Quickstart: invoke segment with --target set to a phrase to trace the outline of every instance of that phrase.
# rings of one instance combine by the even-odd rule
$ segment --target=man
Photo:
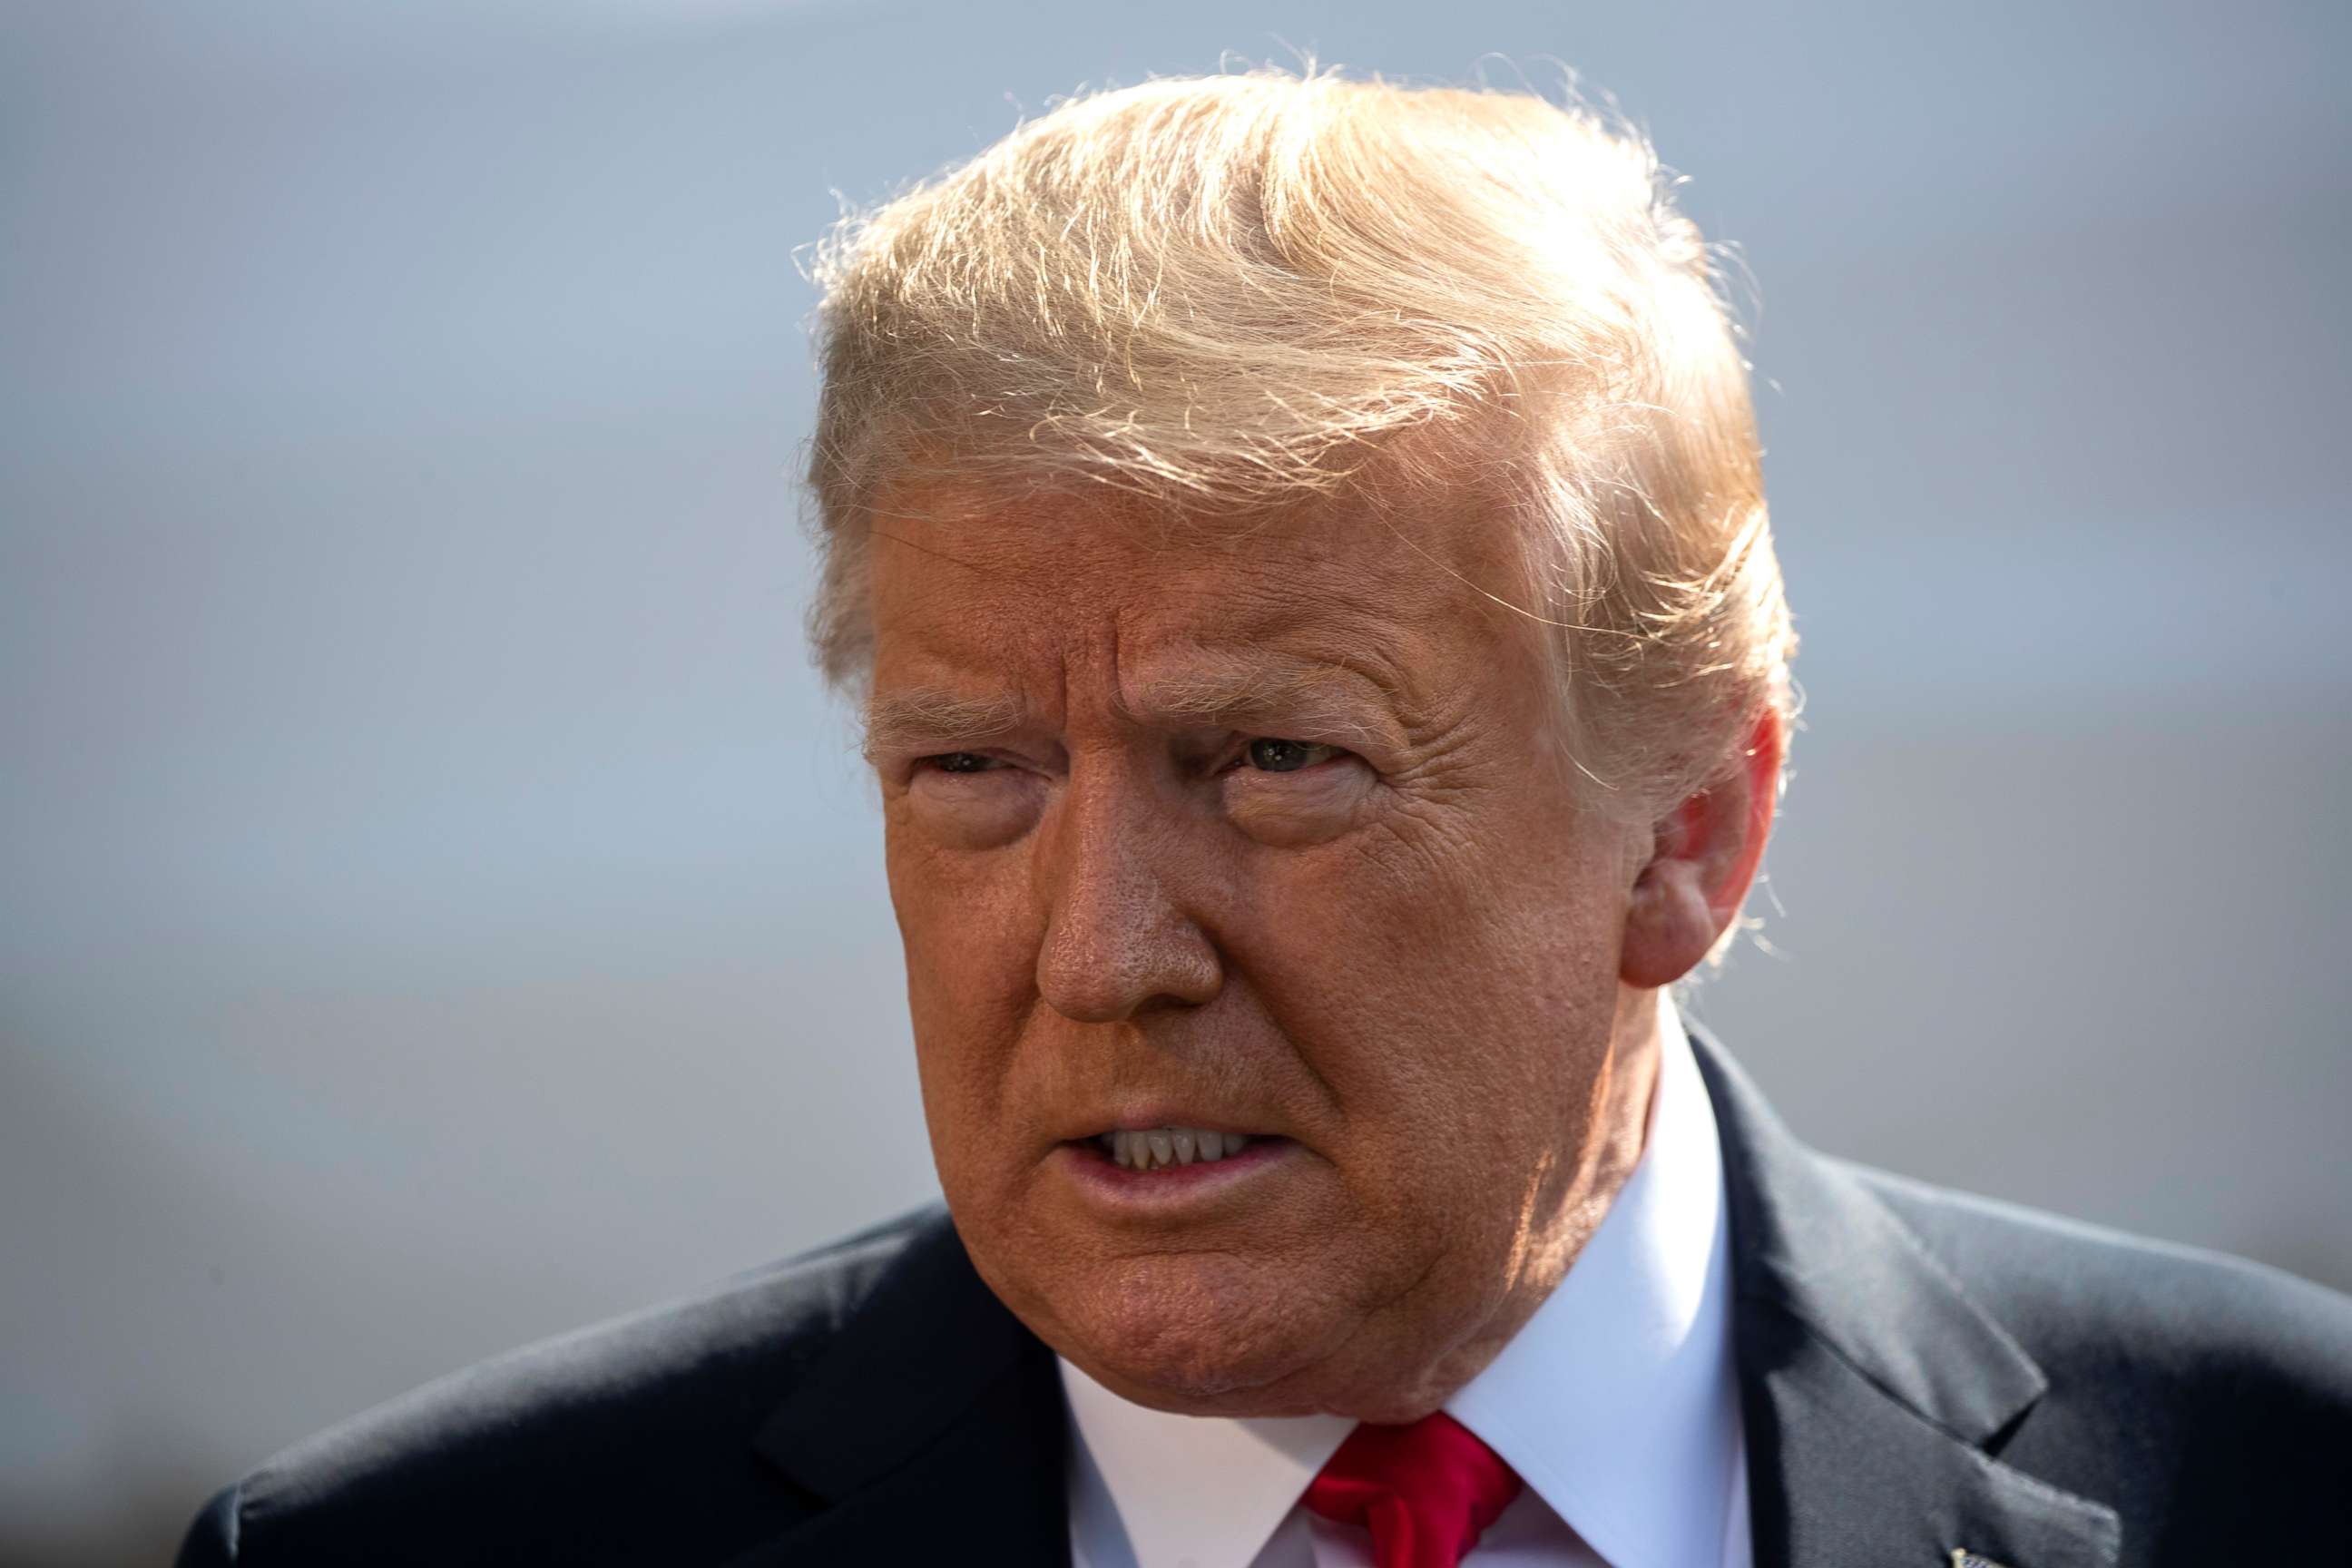
[[[826,574],[812,626],[827,674],[864,699],[929,1130],[947,1205],[676,1308],[467,1373],[290,1452],[215,1501],[183,1563],[1027,1563],[1297,1568],[1307,1564],[1896,1565],[2343,1562],[2352,1541],[2352,1303],[2263,1269],[2109,1237],[1833,1164],[1793,1142],[1714,1042],[1684,1029],[1669,993],[1737,930],[1782,776],[1791,647],[1740,362],[1697,239],[1636,142],[1533,98],[1257,75],[1157,83],[1071,103],[845,233],[827,254],[824,401],[813,466]]]

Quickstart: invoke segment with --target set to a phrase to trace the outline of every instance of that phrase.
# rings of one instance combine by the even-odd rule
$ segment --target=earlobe
[[[1737,764],[1715,783],[1675,805],[1655,826],[1652,853],[1628,892],[1619,977],[1628,985],[1649,989],[1679,980],[1704,959],[1737,916],[1757,871],[1770,827],[1785,742],[1781,718],[1769,707],[1756,720]]]
[[[1654,859],[1643,869],[1629,896],[1621,956],[1620,979],[1629,985],[1648,990],[1678,980],[1704,958],[1719,932],[1696,865],[1688,859]]]

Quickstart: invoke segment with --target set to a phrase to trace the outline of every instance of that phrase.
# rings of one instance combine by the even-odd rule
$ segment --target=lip
[[[1257,1135],[1238,1152],[1221,1159],[1140,1171],[1118,1166],[1092,1139],[1066,1142],[1050,1156],[1053,1166],[1074,1185],[1089,1205],[1112,1215],[1138,1216],[1174,1216],[1185,1210],[1219,1201],[1244,1185],[1267,1180],[1302,1151],[1288,1138]]]
[[[1183,1127],[1240,1134],[1253,1138],[1268,1135],[1263,1128],[1198,1114],[1177,1103],[1144,1104],[1116,1112],[1110,1120],[1069,1126],[1064,1134],[1064,1141],[1078,1144],[1091,1137],[1115,1131],[1138,1131],[1173,1127]]]

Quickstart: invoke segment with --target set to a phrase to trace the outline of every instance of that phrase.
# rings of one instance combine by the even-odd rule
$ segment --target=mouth
[[[1199,1217],[1202,1205],[1225,1205],[1285,1166],[1301,1148],[1287,1137],[1266,1133],[1243,1133],[1187,1124],[1171,1123],[1142,1128],[1123,1128],[1071,1140],[1060,1145],[1058,1168],[1102,1215],[1164,1221],[1181,1215]]]
[[[1143,1172],[1219,1162],[1239,1154],[1257,1140],[1244,1134],[1190,1126],[1168,1126],[1150,1129],[1112,1131],[1087,1141],[1104,1152],[1118,1168]]]

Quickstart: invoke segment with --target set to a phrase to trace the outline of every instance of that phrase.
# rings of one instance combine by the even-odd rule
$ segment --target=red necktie
[[[1310,1484],[1302,1500],[1316,1513],[1339,1522],[1365,1525],[1371,1533],[1377,1568],[1457,1568],[1459,1560],[1523,1488],[1521,1479],[1475,1436],[1443,1412],[1405,1426],[1359,1425]]]

